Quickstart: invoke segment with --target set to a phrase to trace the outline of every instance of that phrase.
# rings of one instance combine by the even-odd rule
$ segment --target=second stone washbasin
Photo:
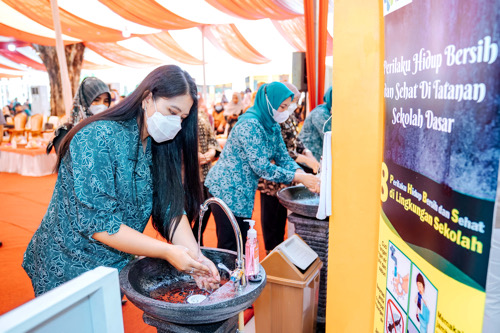
[[[180,324],[203,324],[219,322],[231,318],[251,306],[262,291],[266,283],[266,275],[264,269],[260,266],[261,281],[256,283],[250,282],[239,293],[235,291],[234,284],[230,281],[211,293],[197,288],[192,277],[177,270],[165,260],[144,257],[135,259],[122,269],[120,273],[120,283],[122,290],[130,301],[147,314],[163,321]],[[227,250],[208,248],[202,248],[202,253],[216,264],[222,263],[231,270],[235,269],[236,252]],[[222,281],[229,281],[229,274],[222,270],[218,270]]]
[[[297,214],[309,217],[314,217],[315,219],[318,210],[319,202],[319,194],[316,194],[307,189],[305,186],[300,185],[294,186],[287,187],[279,191],[277,194],[278,199],[283,206],[289,210]]]

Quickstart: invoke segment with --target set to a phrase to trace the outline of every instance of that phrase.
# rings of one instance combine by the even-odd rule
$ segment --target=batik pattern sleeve
[[[283,154],[294,164],[293,160],[289,156],[279,130],[274,130],[272,134],[266,133],[264,129],[260,126],[257,121],[247,121],[239,126],[238,131],[240,145],[245,153],[245,157],[253,172],[261,178],[277,182],[288,184],[293,180],[296,168],[290,163],[283,163],[282,166],[271,163],[274,150],[278,150],[277,156],[275,156],[276,160],[285,161]]]

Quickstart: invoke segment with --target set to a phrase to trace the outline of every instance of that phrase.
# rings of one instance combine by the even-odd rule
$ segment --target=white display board
[[[0,317],[0,332],[5,333],[31,332],[42,333],[66,332],[77,333],[120,333],[124,332],[121,299],[119,285],[118,271],[114,268],[98,267],[22,305]]]

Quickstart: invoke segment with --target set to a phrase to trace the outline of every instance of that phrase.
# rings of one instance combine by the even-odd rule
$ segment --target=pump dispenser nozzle
[[[249,223],[249,227],[250,225],[247,235],[247,237],[253,239],[257,237],[257,233],[255,229],[254,230],[255,221],[250,219],[247,219],[243,221]]]

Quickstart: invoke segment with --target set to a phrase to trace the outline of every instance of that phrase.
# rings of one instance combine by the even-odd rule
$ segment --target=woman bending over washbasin
[[[197,214],[201,201],[201,187],[199,181],[197,131],[198,122],[197,91],[195,83],[189,74],[176,66],[162,66],[150,73],[132,94],[118,104],[103,112],[86,119],[73,128],[65,137],[60,146],[57,165],[58,177],[50,204],[41,224],[31,240],[24,256],[23,266],[32,281],[36,297],[85,272],[100,266],[114,267],[120,270],[136,255],[165,259],[178,270],[191,274],[200,288],[215,289],[220,281],[218,271],[213,263],[201,254],[188,222]],[[167,243],[148,236],[142,233],[150,217],[156,230],[171,243]]]

